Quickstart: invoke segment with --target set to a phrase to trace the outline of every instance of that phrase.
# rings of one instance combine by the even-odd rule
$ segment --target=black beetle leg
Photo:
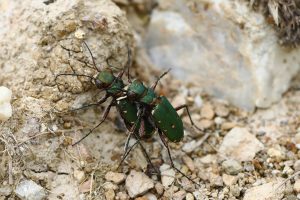
[[[174,169],[183,176],[185,177],[192,182],[200,187],[199,183],[196,182],[189,177],[177,168],[175,166],[173,162],[173,160],[171,154],[170,149],[167,142],[164,137],[161,131],[159,129],[158,132],[162,142],[166,148],[168,153],[169,158],[171,163],[171,167]]]
[[[185,104],[180,106],[179,106],[174,109],[177,111],[185,108],[187,112],[189,118],[192,126],[196,128],[197,130],[202,131],[204,131],[202,129],[197,126],[196,125],[193,121],[191,116],[189,110],[188,106]]]
[[[72,145],[73,146],[77,145],[79,143],[88,136],[97,128],[105,121],[108,115],[111,108],[114,104],[114,103],[113,99],[105,110],[102,118],[102,119],[99,124],[92,129],[83,137]]]
[[[156,170],[156,169],[151,160],[146,150],[142,144],[140,140],[140,138],[136,132],[137,128],[137,125],[140,120],[141,120],[143,112],[141,112],[138,116],[138,118],[131,129],[128,136],[127,141],[125,145],[125,151],[122,157],[122,159],[118,166],[118,169],[121,166],[124,161],[136,144],[139,144],[145,157],[146,157],[147,162],[151,165],[152,168]],[[132,146],[128,148],[128,146],[130,139],[133,134],[136,140],[136,141]],[[143,129],[145,128],[143,127],[139,127]],[[157,172],[158,174],[160,173],[158,172]]]
[[[106,101],[109,97],[107,94],[96,103],[92,103],[90,104],[84,105],[81,107],[69,110],[71,111],[69,112],[73,112],[76,111],[90,107],[100,105]]]

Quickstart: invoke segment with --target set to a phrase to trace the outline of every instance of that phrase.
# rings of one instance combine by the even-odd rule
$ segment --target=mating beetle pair
[[[127,140],[125,144],[125,150],[121,164],[134,146],[139,144],[147,159],[151,166],[156,169],[153,165],[145,149],[139,140],[151,137],[156,130],[168,152],[172,167],[178,172],[196,184],[199,185],[182,172],[176,168],[173,162],[167,140],[174,142],[179,142],[184,136],[183,122],[177,113],[177,111],[184,108],[186,109],[190,120],[193,127],[200,130],[194,123],[190,115],[187,105],[184,105],[174,108],[165,96],[159,96],[155,93],[155,89],[160,79],[169,72],[168,71],[162,74],[151,87],[146,87],[141,81],[137,80],[131,81],[129,74],[130,59],[131,53],[130,49],[128,47],[128,60],[126,66],[116,77],[110,69],[99,70],[96,66],[93,56],[87,44],[83,40],[83,43],[87,48],[93,60],[94,68],[98,71],[98,75],[94,77],[82,74],[58,74],[55,78],[55,82],[59,76],[82,76],[90,78],[96,87],[102,91],[106,91],[105,96],[96,103],[84,106],[83,107],[87,107],[101,104],[111,97],[111,101],[105,110],[100,123],[91,130],[82,138],[73,145],[77,144],[85,138],[104,122],[112,106],[115,106],[120,114],[129,132]],[[128,85],[125,87],[122,77],[127,69]],[[136,143],[129,148],[129,142],[132,136],[136,139]]]

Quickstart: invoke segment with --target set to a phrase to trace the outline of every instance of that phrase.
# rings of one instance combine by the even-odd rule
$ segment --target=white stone
[[[112,171],[108,172],[107,172],[105,176],[105,179],[109,181],[111,181],[117,184],[119,184],[125,180],[126,176],[126,175],[122,173],[110,172]]]
[[[157,9],[152,13],[145,44],[151,61],[158,67],[165,68],[172,66],[172,73],[179,78],[187,82],[198,84],[211,94],[225,99],[238,106],[251,110],[256,106],[261,107],[267,107],[281,98],[282,93],[288,89],[290,80],[297,72],[300,65],[299,48],[292,49],[287,49],[279,45],[275,30],[268,24],[263,15],[255,11],[244,1],[223,1],[217,0],[197,1],[196,6],[185,0],[179,0],[174,3],[170,0],[164,0],[159,3],[165,5],[164,9]],[[208,10],[205,5],[210,5]]]
[[[23,200],[41,200],[45,198],[46,196],[46,192],[44,188],[37,184],[33,181],[29,180],[24,180],[17,185],[15,192],[18,197]]]
[[[127,190],[130,197],[133,198],[139,195],[146,193],[146,192],[154,187],[154,184],[152,180],[143,173],[142,172],[138,172],[134,170],[132,170],[126,179],[126,183],[125,185]]]
[[[0,86],[0,121],[5,121],[9,119],[12,115],[12,108],[10,103],[12,95],[12,91],[9,89],[3,86]]]
[[[219,153],[221,153],[230,158],[240,161],[251,161],[254,157],[257,152],[264,149],[264,145],[258,140],[257,140],[255,136],[248,132],[246,128],[242,128],[236,127],[229,132],[227,134],[224,138],[224,139],[219,149]]]
[[[294,184],[293,189],[294,187],[295,192],[300,193],[300,179],[297,179],[295,183]]]
[[[243,200],[265,200],[267,199],[278,200],[282,199],[285,186],[280,184],[282,184],[282,181],[274,181],[269,183],[268,183],[258,186],[256,186],[246,190]],[[280,186],[282,187],[279,187]]]
[[[194,200],[194,198],[193,194],[189,193],[187,193],[185,198],[187,199],[185,200]]]
[[[284,154],[283,150],[280,149],[280,147],[276,148],[272,148],[268,149],[267,154],[272,158],[277,159],[275,160],[280,161],[284,159],[285,158],[285,154]]]
[[[85,177],[85,175],[84,171],[78,170],[74,170],[74,176],[76,180],[80,183],[83,181],[84,181]]]
[[[225,185],[230,186],[234,185],[237,181],[238,180],[237,176],[233,176],[225,174],[223,174],[222,177],[222,179]]]
[[[150,193],[148,193],[143,196],[147,198],[147,200],[157,200],[157,198],[154,194]]]
[[[162,186],[163,184],[164,188],[167,188],[174,182],[175,178],[175,173],[174,169],[169,169],[165,167],[163,167],[163,166],[167,166],[166,165],[162,165],[160,168],[161,176]]]

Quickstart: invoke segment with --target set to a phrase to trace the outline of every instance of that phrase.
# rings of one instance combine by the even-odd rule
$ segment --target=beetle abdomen
[[[127,99],[117,100],[117,104],[116,106],[128,130],[130,130],[134,124],[138,119],[137,115],[138,111],[135,104],[131,102],[130,103]],[[144,119],[144,132],[142,136],[146,137],[147,138],[153,135],[154,131],[154,127],[151,125],[149,121]],[[141,122],[138,122],[136,130],[136,133],[140,133],[138,132],[141,126]]]
[[[152,115],[154,119],[156,125],[159,129],[170,141],[175,142],[179,142],[183,137],[184,136],[183,125],[182,121],[178,114],[166,97],[162,96],[157,98],[158,102],[158,103],[154,108],[152,112]]]

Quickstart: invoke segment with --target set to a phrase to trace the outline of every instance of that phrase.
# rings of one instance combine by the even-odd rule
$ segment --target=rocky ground
[[[157,136],[144,143],[153,163],[161,170],[161,180],[156,175],[148,176],[144,173],[147,169],[147,162],[139,148],[135,148],[120,168],[116,170],[122,154],[125,141],[125,129],[117,112],[113,110],[106,123],[80,144],[74,147],[70,145],[79,138],[82,132],[95,125],[102,112],[92,109],[79,112],[73,115],[65,114],[50,128],[46,129],[26,140],[16,139],[13,135],[1,136],[1,175],[3,179],[0,189],[1,199],[14,199],[18,197],[22,199],[40,199],[46,196],[50,199],[125,199],[133,198],[140,199],[243,199],[247,200],[256,199],[297,199],[297,194],[300,190],[298,175],[300,168],[300,157],[299,106],[300,92],[296,89],[291,89],[279,103],[266,110],[257,110],[251,114],[238,109],[226,103],[198,93],[197,89],[183,85],[169,76],[163,80],[158,90],[171,98],[174,105],[186,102],[191,106],[192,116],[198,126],[202,128],[203,132],[196,131],[190,127],[186,112],[181,114],[186,125],[185,136],[183,140],[177,144],[171,144],[173,160],[178,168],[201,186],[197,186],[171,168],[167,153],[160,140]],[[25,148],[33,151],[25,155],[21,155]],[[203,142],[204,134],[208,134],[208,138]],[[174,87],[167,88],[168,84]]]

